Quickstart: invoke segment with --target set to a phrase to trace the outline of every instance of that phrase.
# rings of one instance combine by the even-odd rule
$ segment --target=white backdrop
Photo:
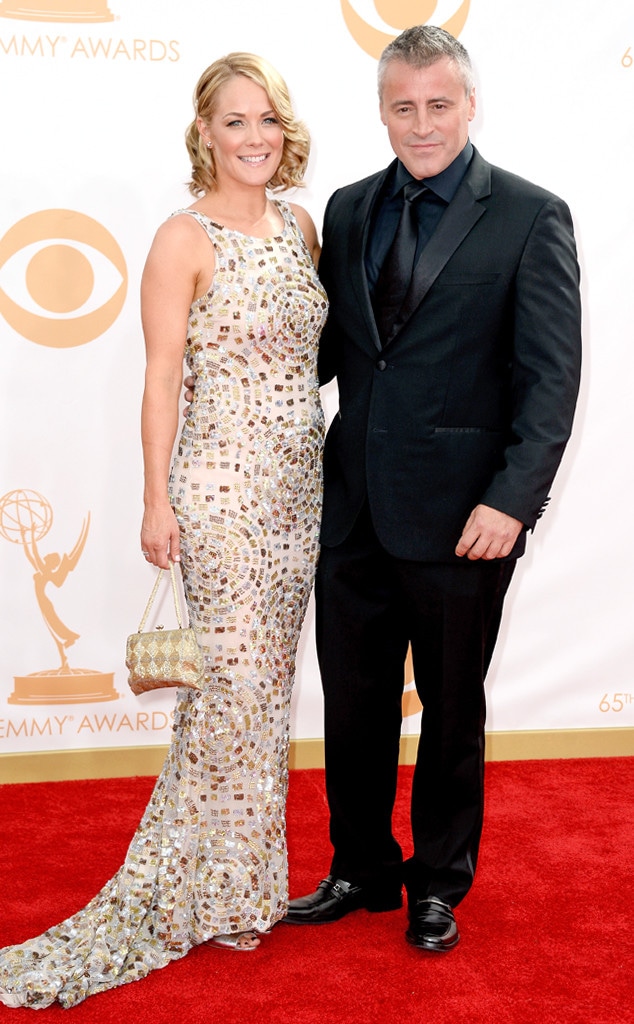
[[[0,468],[0,753],[166,743],[174,694],[133,697],[126,688],[124,639],[137,625],[153,579],[138,546],[142,490],[139,421],[144,358],[137,297],[142,266],[156,226],[175,209],[190,202],[184,131],[192,116],[191,93],[204,66],[231,49],[251,50],[270,58],[288,81],[298,113],[310,126],[313,148],[306,189],[294,197],[308,208],[318,225],[331,190],[385,165],[392,156],[377,112],[375,41],[417,21],[456,26],[476,65],[478,109],[471,137],[486,158],[564,195],[573,210],[583,274],[585,363],[576,429],[544,516],[515,577],[489,686],[489,730],[604,728],[634,725],[631,528],[633,403],[628,390],[633,373],[633,189],[634,20],[630,0],[606,0],[597,19],[595,0],[519,0],[505,5],[492,0],[340,0],[280,0],[273,5],[256,0],[112,0],[96,2],[0,0],[0,345],[3,441]],[[300,651],[292,733],[297,738],[322,736],[320,685],[313,646],[311,607]],[[56,641],[70,632],[78,635],[65,661]],[[324,397],[330,415],[337,397],[331,388]],[[404,731],[417,731],[417,715],[405,719]]]

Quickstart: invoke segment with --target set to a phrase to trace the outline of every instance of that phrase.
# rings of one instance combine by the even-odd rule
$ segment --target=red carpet
[[[457,912],[463,942],[445,956],[421,953],[404,943],[405,910],[380,915],[360,911],[335,924],[313,927],[278,925],[256,953],[247,956],[204,946],[144,980],[89,999],[74,1009],[10,1010],[0,1005],[0,1021],[69,1019],[76,1024],[216,1024],[556,1024],[634,1024],[634,970],[632,912],[634,905],[634,758],[493,763],[487,766],[487,805],[480,865],[475,886]],[[2,907],[0,945],[21,941],[72,914],[117,870],[154,782],[152,778],[135,779],[4,786],[0,790]],[[311,891],[328,868],[327,818],[321,771],[291,772],[288,830],[292,896]],[[407,852],[407,802],[411,769],[403,769],[394,827]]]

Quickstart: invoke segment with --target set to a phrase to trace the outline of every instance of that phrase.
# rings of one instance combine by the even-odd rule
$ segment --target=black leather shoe
[[[398,909],[402,904],[402,897],[400,891],[392,893],[371,893],[360,887],[330,875],[319,884],[315,893],[290,901],[287,914],[282,921],[286,923],[297,924],[310,923],[315,924],[336,921],[352,911],[363,908],[373,911],[384,911]]]
[[[442,952],[449,950],[456,946],[460,938],[452,908],[447,904],[435,897],[429,897],[411,902],[409,908],[409,917],[410,923],[406,935],[407,941],[416,947],[431,951]]]

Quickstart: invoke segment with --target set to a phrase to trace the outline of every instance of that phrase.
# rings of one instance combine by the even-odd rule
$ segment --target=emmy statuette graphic
[[[61,588],[78,563],[84,549],[89,530],[90,514],[84,521],[78,538],[70,553],[64,554],[53,552],[42,555],[38,545],[50,530],[53,519],[52,507],[43,496],[32,490],[13,490],[0,498],[0,534],[11,543],[21,544],[34,571],[33,578],[36,597],[45,624],[56,646],[60,663],[58,667],[14,677],[15,690],[8,699],[9,704],[59,704],[116,700],[119,696],[113,685],[113,673],[105,673],[83,668],[71,668],[68,661],[67,650],[80,637],[61,620],[47,591],[50,585]]]

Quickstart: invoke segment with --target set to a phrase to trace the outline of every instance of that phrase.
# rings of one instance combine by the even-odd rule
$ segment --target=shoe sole
[[[326,924],[336,922],[349,914],[361,909],[364,909],[371,913],[389,912],[395,910],[401,909],[403,903],[401,899],[399,902],[392,902],[380,905],[374,904],[369,906],[364,903],[360,903],[353,907],[346,909],[343,913],[332,916],[311,918],[309,917],[293,918],[286,916],[282,918],[280,923],[294,924],[298,925],[307,924]]]
[[[431,940],[421,940],[412,936],[407,931],[405,936],[408,943],[415,947],[426,951],[438,953],[448,952],[456,947],[460,940],[460,935],[457,935],[455,939],[449,943],[436,943]]]

